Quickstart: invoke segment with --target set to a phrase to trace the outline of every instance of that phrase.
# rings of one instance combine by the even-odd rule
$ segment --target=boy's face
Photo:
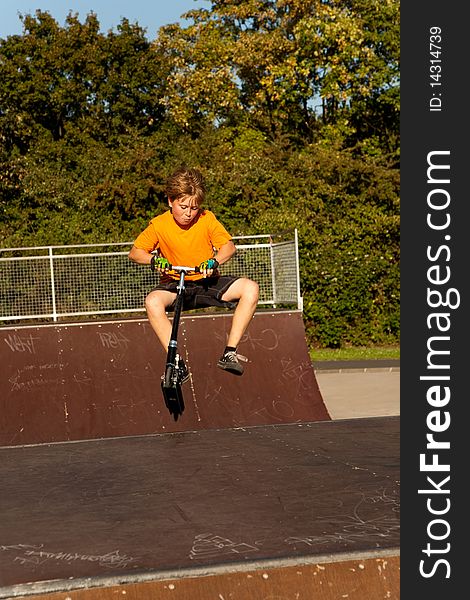
[[[192,222],[199,213],[199,207],[195,199],[189,196],[185,196],[176,200],[168,200],[170,206],[172,210],[173,217],[179,225],[186,226]]]

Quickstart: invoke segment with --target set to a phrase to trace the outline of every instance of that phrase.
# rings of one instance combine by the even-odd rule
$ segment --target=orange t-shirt
[[[202,210],[188,228],[181,227],[174,219],[170,210],[152,219],[147,228],[134,240],[134,246],[150,252],[158,249],[160,254],[166,258],[173,265],[193,267],[214,256],[214,247],[217,251],[222,245],[233,239],[211,211],[207,210]],[[189,274],[186,278],[192,280],[200,279],[203,275],[197,274]],[[180,275],[175,275],[176,280]]]

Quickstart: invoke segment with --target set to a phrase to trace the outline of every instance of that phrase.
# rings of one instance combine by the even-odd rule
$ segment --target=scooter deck
[[[177,421],[179,416],[183,413],[185,406],[182,392],[181,385],[178,383],[169,387],[165,387],[162,380],[161,385],[166,407],[172,416],[173,415],[174,420]]]

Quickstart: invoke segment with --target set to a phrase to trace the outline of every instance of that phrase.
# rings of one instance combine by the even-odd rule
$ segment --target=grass
[[[400,346],[387,346],[385,347],[373,346],[371,347],[350,347],[339,349],[315,348],[310,348],[309,353],[312,361],[322,361],[345,360],[349,361],[356,360],[373,360],[396,359],[400,358]]]

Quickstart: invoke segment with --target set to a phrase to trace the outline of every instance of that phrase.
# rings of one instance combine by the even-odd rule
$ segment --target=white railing
[[[0,249],[0,321],[49,320],[57,321],[64,318],[116,314],[130,314],[144,312],[144,298],[158,281],[158,277],[147,267],[132,263],[127,256],[133,242],[124,243],[47,246]],[[259,305],[269,305],[274,306],[293,305],[302,310],[302,300],[300,288],[297,230],[277,235],[233,236],[238,251],[233,258],[220,269],[222,273],[248,277],[257,281],[260,287]]]

